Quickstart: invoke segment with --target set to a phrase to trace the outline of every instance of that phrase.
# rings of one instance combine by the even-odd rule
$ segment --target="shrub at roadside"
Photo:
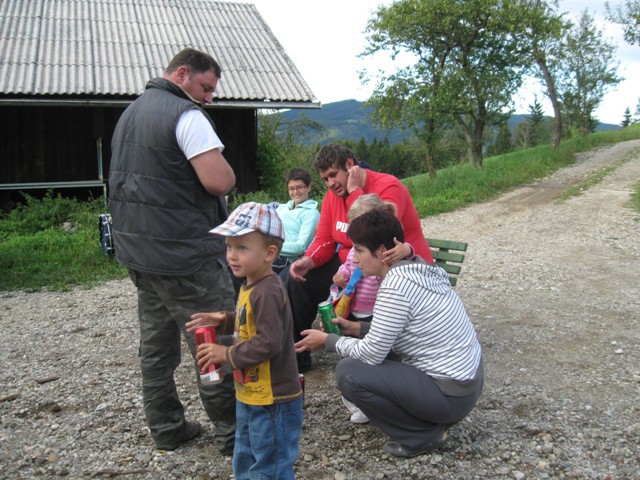
[[[65,290],[77,285],[89,287],[106,280],[126,277],[126,269],[117,263],[113,257],[105,257],[101,251],[99,238],[98,215],[106,211],[104,198],[83,202],[52,195],[50,191],[42,200],[26,195],[25,202],[0,219],[0,291],[17,290],[35,291],[47,287],[53,290]]]

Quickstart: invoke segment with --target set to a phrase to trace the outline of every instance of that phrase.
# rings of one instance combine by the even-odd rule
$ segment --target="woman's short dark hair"
[[[346,165],[347,160],[351,158],[356,166],[358,163],[354,154],[350,149],[343,145],[334,143],[322,147],[318,152],[315,159],[314,164],[319,173],[331,168],[338,168],[343,170],[347,170]]]
[[[358,244],[363,246],[370,250],[372,254],[383,244],[387,249],[395,248],[394,237],[400,242],[404,242],[404,232],[400,221],[392,214],[385,211],[377,210],[372,210],[357,217],[351,222],[347,233],[354,244]]]
[[[169,74],[177,70],[179,67],[184,66],[194,73],[203,73],[211,70],[219,79],[221,76],[221,68],[217,61],[210,55],[192,48],[186,48],[177,53],[166,68],[165,73]]]
[[[311,176],[309,172],[301,168],[291,168],[286,177],[286,184],[293,180],[298,180],[303,182],[307,186],[311,185],[312,180]]]

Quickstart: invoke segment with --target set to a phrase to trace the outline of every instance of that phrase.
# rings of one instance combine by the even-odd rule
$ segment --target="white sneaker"
[[[341,398],[343,403],[347,408],[351,414],[350,421],[356,424],[362,424],[370,422],[368,418],[353,402],[348,401],[343,395]]]
[[[352,414],[350,418],[351,423],[358,424],[362,424],[370,422],[368,418],[360,409],[356,409],[358,410]]]

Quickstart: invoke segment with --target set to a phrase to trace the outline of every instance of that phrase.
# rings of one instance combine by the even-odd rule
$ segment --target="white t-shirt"
[[[224,146],[211,125],[199,109],[191,109],[182,114],[176,126],[176,135],[178,143],[185,156],[190,160],[196,156],[216,148],[224,151]]]

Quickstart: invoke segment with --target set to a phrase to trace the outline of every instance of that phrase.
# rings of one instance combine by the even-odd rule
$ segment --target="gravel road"
[[[640,216],[626,206],[634,184],[640,181],[640,141],[630,141],[580,154],[577,163],[537,182],[513,190],[493,200],[424,220],[426,236],[469,242],[469,250],[456,288],[476,325],[485,352],[485,391],[472,415],[450,430],[449,442],[442,450],[410,459],[396,459],[383,452],[384,435],[369,425],[351,425],[333,382],[334,354],[314,352],[315,370],[306,374],[305,419],[296,476],[301,479],[533,479],[556,478],[589,479],[639,479],[640,469]],[[204,435],[174,452],[155,451],[143,420],[137,357],[136,295],[128,280],[109,282],[95,289],[40,293],[0,292],[0,478],[232,479],[230,458],[220,456],[212,445],[211,427],[199,402],[188,352],[177,374],[177,384],[189,417],[206,424]],[[601,182],[564,201],[557,199],[564,190],[606,167],[615,167]]]

